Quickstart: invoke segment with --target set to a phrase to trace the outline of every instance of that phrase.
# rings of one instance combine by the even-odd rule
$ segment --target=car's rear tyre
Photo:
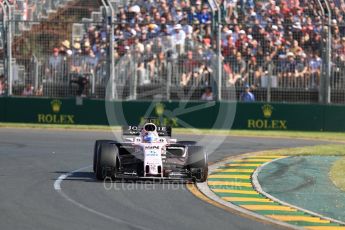
[[[114,141],[110,140],[96,140],[95,143],[94,147],[93,162],[93,172],[96,172],[96,167],[97,155],[99,151],[101,144],[106,143],[110,143]]]
[[[96,178],[99,180],[103,180],[107,177],[115,178],[119,165],[119,154],[118,147],[114,144],[109,143],[105,142],[100,145],[99,150],[97,153],[95,170]]]
[[[193,178],[194,177],[196,181],[197,182],[204,182],[207,180],[208,176],[208,157],[203,147],[199,146],[189,146],[188,149],[188,166],[191,172]]]

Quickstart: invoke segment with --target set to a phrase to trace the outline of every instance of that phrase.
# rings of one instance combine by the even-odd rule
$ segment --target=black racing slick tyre
[[[97,156],[95,169],[96,178],[99,180],[103,180],[107,177],[111,177],[112,178],[116,177],[116,173],[119,165],[119,154],[118,147],[114,144],[109,143],[105,142],[100,145],[99,150],[96,156]]]
[[[208,176],[208,157],[203,147],[199,146],[189,146],[188,149],[188,166],[191,172],[193,177],[195,178],[196,182],[204,182],[207,180]]]
[[[95,143],[94,147],[93,160],[93,170],[94,174],[96,171],[96,167],[97,155],[99,151],[101,144],[106,143],[114,142],[111,140],[96,140]]]

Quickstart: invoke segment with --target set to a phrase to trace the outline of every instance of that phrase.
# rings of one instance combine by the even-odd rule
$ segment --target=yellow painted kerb
[[[223,174],[212,174],[214,175],[210,175],[209,178],[227,179],[249,179],[252,177],[249,175],[237,175],[233,174],[235,175]]]
[[[298,216],[280,215],[266,215],[267,217],[281,221],[300,221],[316,223],[330,223],[330,221],[328,220],[321,219],[317,217],[303,216]]]
[[[223,189],[211,189],[213,192],[218,193],[226,193],[241,194],[251,194],[258,195],[259,193],[255,191],[239,190]]]
[[[345,227],[335,226],[308,226],[304,228],[307,228],[305,229],[314,230],[345,230]]]
[[[256,202],[269,203],[273,203],[273,201],[269,199],[265,198],[255,198],[239,197],[223,197],[221,198],[227,201],[234,202]]]
[[[297,210],[286,206],[270,205],[242,205],[240,206],[249,210],[258,211],[262,210],[263,211],[267,210],[276,211],[297,211]]]
[[[263,164],[271,161],[275,159],[281,159],[287,156],[265,155],[256,155],[256,156],[233,160],[229,160],[229,163],[225,163],[225,167],[216,169],[217,174],[209,175],[209,179],[214,179],[206,183],[210,186],[229,186],[229,189],[222,187],[214,189],[210,188],[214,193],[224,193],[220,198],[229,202],[244,202],[239,207],[246,209],[253,212],[260,211],[282,211],[289,212],[289,215],[264,215],[265,217],[282,222],[307,222],[315,224],[313,225],[330,224],[331,221],[321,218],[312,216],[294,215],[298,210],[289,206],[279,205],[275,205],[274,201],[268,198],[259,196],[252,197],[247,195],[260,195],[260,193],[256,191],[251,182],[244,182],[233,180],[234,181],[225,180],[221,181],[216,179],[245,179],[250,180],[255,170]],[[227,210],[234,210],[230,208],[224,208],[224,206],[216,202],[211,200],[199,191],[194,184],[194,187],[187,186],[192,193],[201,199],[209,203]],[[305,226],[306,229],[315,230],[345,230],[345,227],[333,226]],[[254,167],[252,169],[240,168],[242,167]],[[226,173],[234,173],[232,175]],[[246,201],[250,204],[245,204]],[[255,202],[251,204],[250,202]]]
[[[262,159],[258,158],[247,158],[249,159],[244,159],[234,160],[233,162],[239,163],[240,162],[256,162],[265,163],[271,161],[272,161],[272,159],[268,159],[260,158]]]
[[[215,186],[215,185],[226,186],[242,187],[246,187],[251,188],[252,186],[252,184],[250,183],[237,182],[221,181],[208,181],[208,185]]]
[[[230,172],[241,173],[239,172],[246,173],[252,173],[255,171],[252,169],[218,169],[214,171],[217,172]]]
[[[237,166],[244,167],[257,167],[263,164],[259,163],[253,163],[255,164],[251,163],[253,164],[249,163],[240,164],[236,163],[227,163],[229,164],[225,164],[225,166],[230,167],[239,167]]]

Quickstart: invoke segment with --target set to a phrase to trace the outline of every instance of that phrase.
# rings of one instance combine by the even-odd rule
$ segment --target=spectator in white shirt
[[[180,24],[176,24],[174,27],[174,33],[172,35],[172,42],[174,45],[178,54],[183,54],[184,52],[184,48],[186,36],[186,33],[182,30],[182,26]]]
[[[22,96],[32,96],[34,93],[34,88],[31,84],[27,84],[22,93]]]
[[[207,87],[206,89],[205,87],[205,90],[201,97],[201,100],[207,101],[211,101],[214,100],[213,93],[211,87]]]

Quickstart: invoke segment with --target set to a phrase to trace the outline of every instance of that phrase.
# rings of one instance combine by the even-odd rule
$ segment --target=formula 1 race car
[[[152,179],[175,180],[185,180],[197,182],[202,182],[206,181],[208,174],[208,166],[207,155],[202,146],[196,146],[194,142],[185,141],[177,142],[177,139],[171,139],[171,127],[158,126],[153,123],[155,119],[146,119],[144,125],[123,127],[123,136],[134,136],[126,139],[126,142],[120,142],[109,140],[98,140],[95,142],[94,151],[93,170],[98,180],[103,180],[108,177],[116,179]]]

